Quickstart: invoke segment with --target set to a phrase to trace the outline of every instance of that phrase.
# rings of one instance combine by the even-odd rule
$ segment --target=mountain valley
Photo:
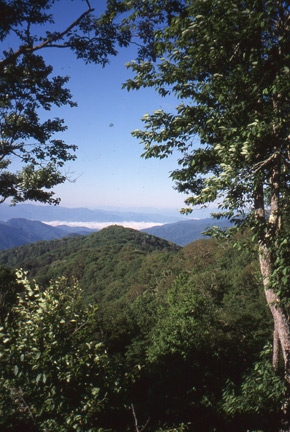
[[[29,320],[24,320],[20,328],[24,330],[35,321],[36,335],[24,346],[20,335],[18,352],[14,350],[9,362],[0,359],[0,365],[6,370],[8,364],[30,371],[28,375],[16,375],[17,385],[25,386],[32,404],[45,403],[51,388],[59,389],[59,382],[54,371],[56,366],[74,378],[66,393],[59,393],[70,408],[72,393],[76,401],[82,397],[87,398],[86,380],[88,365],[93,365],[92,360],[85,355],[93,340],[98,350],[102,349],[107,360],[103,363],[105,382],[100,383],[97,368],[89,381],[100,387],[102,407],[85,418],[94,426],[96,418],[100,427],[111,432],[131,431],[132,406],[150,420],[148,431],[206,431],[231,432],[235,427],[238,414],[234,397],[228,388],[229,382],[238,389],[249,379],[254,380],[250,387],[250,392],[257,392],[256,378],[251,378],[264,347],[271,338],[271,321],[260,286],[256,259],[249,248],[239,250],[227,242],[219,244],[213,239],[201,239],[182,247],[150,234],[119,226],[111,226],[94,233],[38,242],[0,251],[0,321],[9,304],[12,311],[10,319],[17,319],[25,304],[29,305]],[[255,424],[256,417],[267,425],[275,424],[273,385],[269,385],[270,393],[263,396],[263,408],[253,417],[249,407],[249,424]],[[31,285],[26,296],[18,282],[13,288],[13,269],[20,269],[27,273]],[[45,424],[48,414],[42,410],[38,415],[38,421]],[[74,375],[80,362],[84,362],[83,375]],[[31,355],[42,347],[34,365]],[[42,384],[43,392],[40,396],[38,382],[45,372]],[[17,426],[22,420],[14,417],[8,420]],[[70,370],[69,356],[78,361]],[[249,395],[241,394],[241,403],[246,403]],[[10,389],[15,375],[10,373],[12,383],[5,381]],[[161,424],[172,425],[171,428],[160,429]],[[274,376],[275,382],[280,385],[279,377]],[[51,336],[53,342],[43,344]],[[38,292],[35,287],[33,280],[39,285]],[[42,370],[35,378],[37,368]],[[231,409],[233,419],[227,415]]]

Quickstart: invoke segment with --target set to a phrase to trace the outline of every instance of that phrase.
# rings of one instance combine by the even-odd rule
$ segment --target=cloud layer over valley
[[[100,230],[108,226],[115,225],[119,225],[128,228],[139,230],[146,229],[150,228],[154,226],[160,226],[164,224],[156,222],[136,222],[132,221],[110,222],[82,222],[60,221],[51,221],[49,222],[45,221],[41,221],[44,223],[51,226],[55,227],[65,225],[72,227],[87,227],[85,228]]]

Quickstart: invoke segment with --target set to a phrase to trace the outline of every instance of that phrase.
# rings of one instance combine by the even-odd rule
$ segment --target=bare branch
[[[72,336],[82,328],[88,323],[88,320],[86,320],[86,321],[73,331],[72,335],[70,336]]]
[[[139,429],[138,422],[135,411],[133,403],[132,402],[131,407],[134,419],[135,425],[135,431],[138,432],[143,432],[147,426],[150,420],[150,416],[147,420],[144,426],[141,427],[141,429]]]
[[[276,150],[270,157],[263,161],[256,163],[258,164],[253,165],[253,173],[256,174],[259,170],[265,166],[281,152],[278,150]]]
[[[236,45],[233,53],[229,60],[230,63],[234,58],[238,52],[241,44],[241,40],[240,43],[239,41],[237,45]]]
[[[137,418],[135,413],[134,406],[135,405],[131,404],[131,407],[134,419],[135,424],[135,428],[136,432],[140,432],[139,430]]]
[[[69,44],[67,43],[63,43],[65,44],[51,44],[47,46],[43,47],[44,48],[69,48]]]
[[[25,37],[23,36],[22,32],[16,29],[12,28],[11,27],[11,31],[15,33],[17,36],[18,37],[23,41],[25,41]]]
[[[26,401],[23,396],[23,394],[21,394],[21,398],[23,403],[25,407],[28,411],[29,412],[29,416],[30,416],[34,424],[35,424],[35,422],[33,414],[30,408],[30,407]]]
[[[22,389],[21,387],[19,388],[11,388],[10,392],[10,396],[13,401],[17,404],[21,411],[28,411],[29,415],[35,425],[35,420],[32,412],[29,405],[24,398],[24,394]]]
[[[150,420],[150,417],[149,417],[146,422],[144,426],[141,428],[140,432],[143,432],[147,426]]]

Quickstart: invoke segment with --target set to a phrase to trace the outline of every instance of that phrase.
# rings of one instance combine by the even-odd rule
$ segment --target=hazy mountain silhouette
[[[168,241],[170,241],[180,246],[184,246],[194,241],[203,237],[202,232],[206,230],[207,227],[217,226],[220,227],[225,227],[230,226],[229,222],[225,220],[218,220],[211,218],[205,218],[205,219],[181,221],[175,223],[165,224],[160,226],[156,226],[146,229],[140,230],[142,231],[159,237]]]
[[[81,234],[88,234],[97,230],[91,230],[85,227],[72,227],[64,226],[54,227],[35,220],[28,220],[24,218],[16,218],[8,220],[7,222],[0,222],[0,249],[4,250],[10,248],[36,242],[42,240],[49,240],[58,239],[67,236]]]

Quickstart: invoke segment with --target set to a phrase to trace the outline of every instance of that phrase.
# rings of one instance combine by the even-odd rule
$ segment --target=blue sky
[[[66,142],[76,144],[78,148],[76,162],[66,164],[66,170],[72,179],[77,179],[74,183],[67,183],[56,188],[57,195],[61,197],[61,205],[73,207],[80,206],[98,208],[111,206],[118,207],[166,207],[178,209],[183,206],[184,197],[174,190],[169,174],[177,165],[177,156],[161,160],[145,160],[140,157],[143,149],[136,139],[130,135],[131,131],[142,127],[141,117],[145,114],[161,108],[173,110],[177,103],[174,98],[162,98],[150,88],[134,92],[129,92],[121,89],[123,83],[130,75],[124,64],[134,58],[134,48],[120,50],[118,57],[111,57],[110,64],[103,68],[99,65],[85,65],[83,61],[75,59],[71,52],[63,50],[45,50],[45,58],[53,65],[55,73],[71,76],[68,86],[71,90],[74,99],[79,105],[75,108],[66,107],[53,111],[53,115],[64,117],[68,130],[61,136]],[[68,22],[77,16],[78,12],[84,10],[85,2],[61,0],[57,13]],[[104,9],[105,0],[92,0],[91,4],[100,12]]]
[[[55,188],[56,195],[61,197],[61,206],[73,207],[104,208],[110,207],[125,208],[150,207],[178,209],[184,206],[185,197],[173,189],[173,183],[168,174],[177,167],[177,155],[161,160],[145,160],[140,157],[143,151],[142,145],[130,134],[131,131],[142,127],[141,117],[145,114],[158,109],[171,110],[181,102],[172,97],[162,98],[152,89],[145,89],[129,93],[121,88],[123,83],[130,75],[124,64],[133,59],[135,54],[134,48],[121,50],[117,56],[111,58],[110,64],[103,68],[99,65],[87,65],[81,60],[77,60],[69,50],[57,49],[42,50],[41,54],[54,69],[54,74],[66,75],[70,76],[69,87],[78,107],[74,108],[66,107],[53,109],[49,114],[50,117],[58,116],[65,119],[68,130],[59,136],[68,143],[78,145],[77,160],[66,164],[65,171],[74,182],[68,182]],[[61,31],[86,9],[86,2],[78,0],[60,0],[55,7],[57,25],[56,30]],[[105,9],[105,0],[90,0],[98,15]]]

